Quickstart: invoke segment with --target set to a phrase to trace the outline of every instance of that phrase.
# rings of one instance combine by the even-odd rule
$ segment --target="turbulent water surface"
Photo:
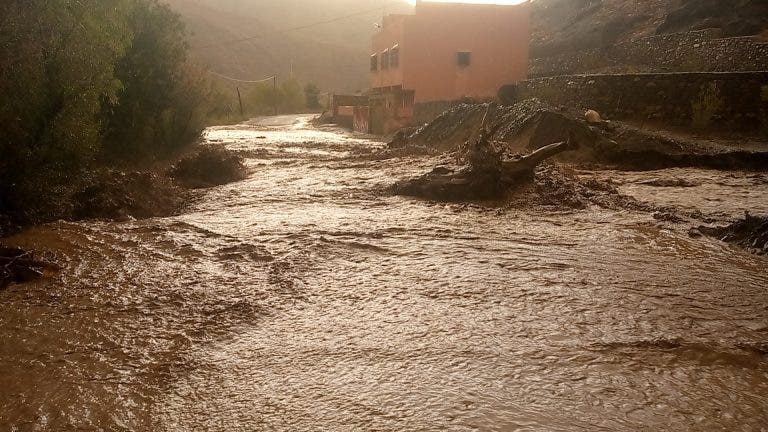
[[[10,240],[17,245],[53,251],[65,268],[60,274],[0,292],[0,430],[294,431],[765,430],[768,424],[768,260],[708,238],[689,238],[686,225],[657,222],[649,213],[598,209],[556,210],[435,203],[387,195],[385,188],[396,180],[422,172],[432,161],[422,157],[377,160],[370,152],[382,144],[332,130],[310,128],[305,117],[282,117],[245,125],[209,129],[205,139],[244,152],[252,175],[245,181],[204,191],[188,211],[179,217],[122,222],[56,223],[32,229]],[[647,173],[579,173],[618,181],[620,190],[649,202],[726,217],[768,205],[765,177],[692,170],[671,170]]]

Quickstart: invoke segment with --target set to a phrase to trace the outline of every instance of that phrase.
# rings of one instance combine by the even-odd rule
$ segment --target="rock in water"
[[[603,120],[598,112],[594,110],[587,110],[585,113],[585,120],[590,124],[596,124],[601,123],[604,121]]]

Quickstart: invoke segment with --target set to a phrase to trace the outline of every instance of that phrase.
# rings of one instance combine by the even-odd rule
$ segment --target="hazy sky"
[[[490,4],[516,4],[521,3],[526,0],[425,0],[428,1],[449,2],[458,3],[469,3]],[[414,4],[416,3],[416,0],[407,0],[409,3]]]

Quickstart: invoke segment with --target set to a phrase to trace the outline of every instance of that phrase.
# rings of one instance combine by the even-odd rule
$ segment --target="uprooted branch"
[[[567,141],[551,144],[522,157],[512,159],[506,158],[504,151],[496,148],[490,139],[504,124],[486,125],[496,105],[490,104],[486,112],[477,138],[468,142],[464,165],[457,167],[438,167],[423,176],[397,183],[393,188],[396,194],[452,201],[494,199],[501,197],[517,183],[531,180],[537,166],[546,160],[558,154],[578,147],[572,135]]]
[[[0,289],[11,283],[15,283],[27,282],[42,277],[45,270],[59,270],[58,266],[52,263],[43,260],[35,259],[33,253],[25,251],[19,248],[0,246]]]

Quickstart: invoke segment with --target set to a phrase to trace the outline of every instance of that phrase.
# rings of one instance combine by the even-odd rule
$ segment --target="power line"
[[[258,39],[264,38],[276,35],[310,28],[315,26],[327,24],[358,16],[363,15],[385,9],[389,5],[399,4],[401,2],[395,1],[386,3],[376,8],[358,12],[351,14],[309,24],[291,28],[288,28],[250,37],[217,42],[207,45],[197,46],[196,49],[205,49],[227,44],[233,44]]]
[[[266,82],[274,79],[277,76],[271,76],[263,79],[257,80],[244,80],[231,77],[212,71],[207,71],[211,74],[219,77],[233,82],[244,83],[252,83],[250,84]]]

